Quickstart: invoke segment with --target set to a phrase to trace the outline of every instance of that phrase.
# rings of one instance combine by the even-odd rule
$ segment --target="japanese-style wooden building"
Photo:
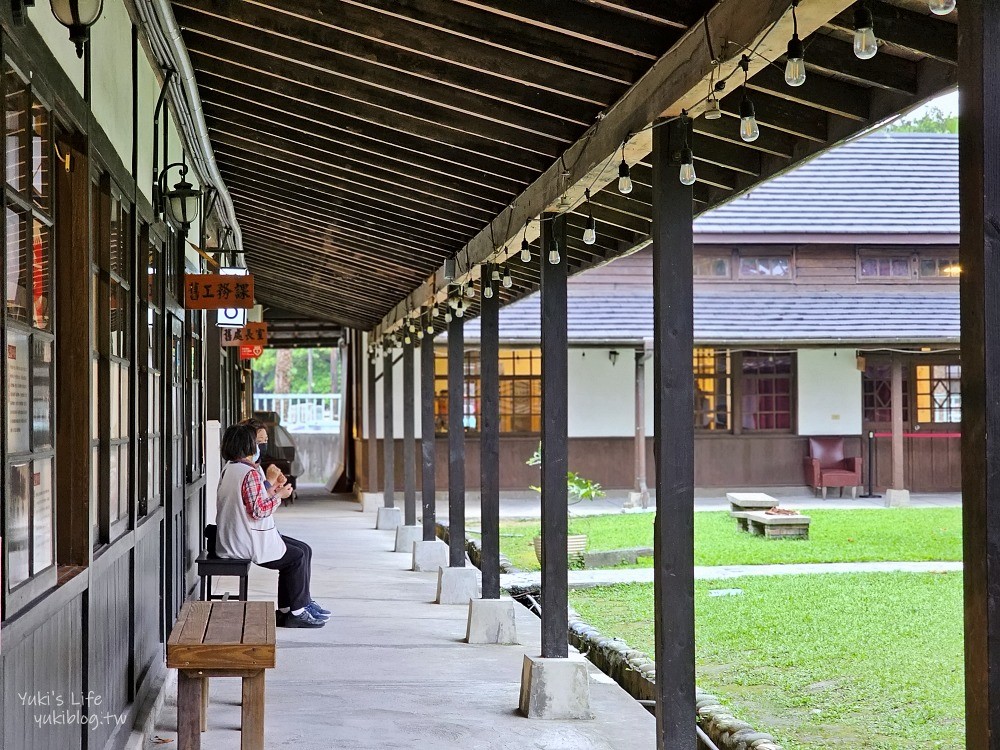
[[[695,482],[694,319],[695,217],[958,84],[961,90],[960,177],[962,480],[965,520],[967,747],[1000,749],[1000,494],[995,436],[1000,419],[1000,329],[996,313],[1000,268],[995,261],[1000,139],[992,114],[1000,110],[1000,6],[980,0],[936,1],[940,16],[923,0],[337,0],[117,0],[40,3],[0,2],[5,183],[3,523],[0,746],[19,749],[123,747],[135,719],[161,688],[165,637],[196,585],[194,567],[211,494],[207,424],[229,424],[248,413],[249,371],[231,348],[221,348],[214,314],[185,308],[183,275],[246,262],[258,302],[281,315],[284,336],[301,346],[343,328],[350,388],[348,480],[391,506],[397,488],[413,524],[418,459],[424,499],[434,495],[435,335],[447,329],[447,479],[452,567],[463,566],[465,490],[483,493],[483,594],[495,598],[500,439],[500,309],[540,289],[539,432],[542,444],[543,658],[567,658],[566,483],[569,437],[568,279],[641,247],[650,247],[652,332],[645,375],[652,387],[652,436],[658,506],[673,519],[656,525],[657,736],[660,749],[694,750],[693,494]],[[480,321],[482,416],[478,471],[466,474],[464,322]],[[122,721],[36,727],[31,696],[101,696],[101,711]],[[392,451],[377,460],[376,408],[391,439],[394,412],[404,414],[399,484]],[[394,400],[392,367],[380,376],[387,355],[402,357],[402,396]],[[195,220],[172,205],[200,187],[200,210]],[[851,41],[870,17],[878,53]],[[416,456],[415,412],[420,409],[423,450]],[[433,512],[424,504],[424,538],[433,536]]]

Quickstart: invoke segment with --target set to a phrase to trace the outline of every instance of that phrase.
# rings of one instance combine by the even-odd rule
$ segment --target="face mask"
[[[259,444],[255,451],[253,459],[255,463],[259,461],[261,453]]]
[[[267,443],[263,443],[258,445],[258,451],[260,456],[266,455],[267,451],[268,445]]]

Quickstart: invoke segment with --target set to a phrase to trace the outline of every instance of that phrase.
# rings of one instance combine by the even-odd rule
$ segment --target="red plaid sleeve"
[[[244,478],[241,489],[242,500],[247,513],[251,518],[260,519],[269,516],[280,502],[277,498],[269,497],[263,486],[263,482],[258,471],[251,469]]]

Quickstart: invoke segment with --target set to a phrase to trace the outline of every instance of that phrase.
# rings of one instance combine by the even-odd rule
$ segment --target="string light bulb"
[[[803,85],[806,79],[806,72],[804,60],[804,46],[797,33],[797,16],[796,9],[798,5],[798,0],[792,0],[793,35],[788,44],[786,54],[785,81],[788,86],[795,87]]]
[[[870,59],[876,55],[878,50],[877,40],[874,31],[873,17],[869,8],[865,4],[860,4],[855,8],[854,23],[854,33],[853,46],[856,57],[863,60]]]
[[[706,120],[717,120],[722,118],[723,114],[718,100],[714,92],[709,94],[708,103],[703,115]]]
[[[561,259],[560,253],[556,247],[552,247],[554,248],[549,251],[548,257],[548,261],[550,265],[557,265],[560,263]]]
[[[455,316],[460,319],[464,317],[465,309],[462,300],[459,300],[457,305],[455,309]]]
[[[494,294],[493,290],[492,283],[486,283],[483,287],[483,297],[487,299],[491,299]]]
[[[499,281],[501,277],[500,275],[499,266],[493,266],[491,277],[492,281]]]
[[[585,229],[583,233],[583,242],[587,245],[592,245],[596,243],[596,222],[593,216],[589,188],[585,192],[588,211],[588,216]]]
[[[502,283],[503,287],[509,289],[513,286],[513,282],[512,277],[509,270],[505,264],[503,271],[502,279]]]
[[[748,81],[750,62],[750,58],[744,54],[739,65],[744,70],[744,83],[742,89],[742,97],[740,105],[740,135],[742,140],[749,143],[758,139],[760,134],[758,125],[755,116],[755,109],[753,103],[748,94]]]
[[[937,15],[947,15],[956,9],[956,0],[929,0],[928,6],[931,12]]]
[[[684,131],[684,141],[680,156],[680,164],[679,177],[681,184],[688,186],[693,185],[696,180],[696,174],[693,162],[693,152],[688,143],[687,133],[688,129],[688,119],[686,111],[681,114],[681,126]]]
[[[470,284],[465,287],[465,296],[470,299],[475,298],[475,289],[474,284]]]
[[[424,331],[422,328],[417,331],[417,336],[418,340],[423,340],[424,336]]]
[[[411,337],[409,333],[410,332],[407,332],[403,340],[404,344],[409,345],[411,344]]]
[[[450,309],[445,312],[444,317],[444,321],[449,324],[452,320],[452,315]]]
[[[429,334],[433,334],[434,330],[433,322],[429,321],[428,322],[426,326],[426,333]]]
[[[624,152],[624,143],[622,146],[622,160],[619,167],[618,189],[621,194],[626,195],[630,194],[633,189],[633,185],[630,174],[630,168],[625,159]]]
[[[530,245],[525,236],[522,240],[520,252],[520,260],[524,263],[530,262],[531,258],[531,250]]]

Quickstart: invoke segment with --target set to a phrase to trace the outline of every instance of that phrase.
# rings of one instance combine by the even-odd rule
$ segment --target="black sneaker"
[[[310,614],[308,610],[304,610],[301,614],[295,615],[290,612],[285,614],[283,621],[276,623],[279,627],[294,628],[321,628],[326,624],[325,621],[316,618]]]
[[[277,627],[283,627],[286,618],[288,613],[277,610],[275,612],[275,623]]]

